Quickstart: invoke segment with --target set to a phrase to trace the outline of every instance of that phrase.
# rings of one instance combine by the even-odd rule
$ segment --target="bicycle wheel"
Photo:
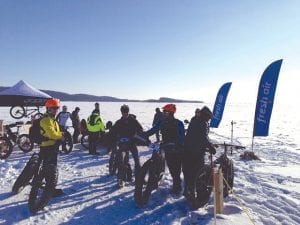
[[[206,204],[208,203],[210,195],[212,191],[212,171],[211,166],[207,165],[203,165],[205,166],[199,170],[196,174],[196,195],[195,199],[192,203],[192,206],[197,209],[198,208],[202,207]]]
[[[233,161],[227,158],[227,160],[223,163],[222,164],[222,168],[223,178],[227,181],[225,182],[224,183],[223,194],[224,198],[228,196],[229,192],[229,190],[233,188],[234,176],[234,172]],[[228,186],[227,184],[228,182]]]
[[[13,118],[18,119],[19,119],[25,116],[26,115],[25,110],[26,109],[22,106],[14,106],[10,108],[10,114]]]
[[[51,199],[54,192],[57,181],[58,172],[57,171],[56,167],[53,165],[49,165],[44,169],[40,169],[38,173],[34,176],[32,184],[32,187],[29,196],[28,204],[30,212],[34,213],[38,211],[43,209],[48,203]]]
[[[43,114],[39,112],[35,114],[34,117],[35,120],[38,119],[42,118],[44,114]]]
[[[5,159],[12,153],[13,147],[12,143],[10,141],[7,137],[0,137],[0,159]]]
[[[85,134],[81,136],[81,145],[86,149],[90,148],[89,147],[89,143],[88,138],[89,138],[88,134]]]
[[[116,149],[112,149],[109,161],[109,175],[115,175],[117,170],[117,158]]]
[[[27,163],[23,170],[16,180],[12,188],[12,194],[17,194],[23,190],[25,186],[27,186],[32,178],[35,172],[39,166],[39,155],[36,153],[34,153]]]
[[[17,142],[17,144],[20,149],[25,153],[27,153],[31,151],[32,151],[34,144],[30,139],[28,134],[22,134],[18,137]]]
[[[128,175],[128,165],[127,165],[129,157],[129,153],[127,151],[123,151],[119,149],[118,148],[117,155],[117,184],[118,188],[122,188],[124,186],[124,182],[128,179],[126,179]]]
[[[149,160],[145,162],[143,166],[141,168],[136,178],[135,185],[134,199],[137,204],[141,206],[147,203],[153,189],[153,183],[154,175],[152,171],[153,169],[153,161],[154,160],[150,159]]]
[[[62,144],[63,148],[61,149],[65,152],[64,153],[68,154],[72,151],[73,147],[73,140],[71,134],[67,131],[65,131],[64,136],[65,139]]]

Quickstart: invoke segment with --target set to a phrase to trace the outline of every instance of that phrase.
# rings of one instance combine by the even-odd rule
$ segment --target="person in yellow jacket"
[[[42,136],[46,139],[40,143],[40,156],[43,161],[43,167],[45,171],[46,177],[45,175],[46,182],[48,187],[53,189],[53,194],[58,195],[63,194],[62,189],[56,189],[57,182],[58,178],[57,161],[59,149],[59,143],[63,138],[63,132],[61,132],[59,125],[55,119],[55,117],[60,107],[60,103],[59,99],[48,99],[45,104],[47,111],[43,118],[40,121],[40,131]]]
[[[95,109],[89,117],[88,116],[87,123],[87,128],[89,135],[89,154],[96,155],[100,154],[96,152],[96,147],[99,136],[102,132],[105,132],[105,126],[100,116],[100,111]]]

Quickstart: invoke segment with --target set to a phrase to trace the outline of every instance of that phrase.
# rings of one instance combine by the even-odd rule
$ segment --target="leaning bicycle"
[[[229,191],[233,188],[234,176],[234,170],[233,161],[227,157],[228,146],[229,147],[237,149],[241,149],[246,148],[238,145],[234,145],[223,143],[225,144],[214,144],[215,148],[216,147],[224,146],[224,152],[214,161],[212,161],[212,154],[210,157],[210,164],[206,164],[201,168],[199,170],[196,174],[196,184],[195,182],[196,190],[195,197],[187,199],[192,202],[192,207],[196,209],[202,207],[208,203],[213,187],[213,168],[217,167],[222,170],[223,175],[223,179],[225,180],[223,188],[223,194],[224,198],[229,195]]]
[[[20,118],[32,116],[34,120],[35,119],[38,119],[42,117],[43,115],[40,111],[40,107],[36,106],[36,108],[29,108],[26,106],[12,106],[10,109],[10,114],[13,118],[18,119],[22,119]]]
[[[16,144],[24,153],[30,152],[33,148],[33,142],[31,142],[28,134],[20,134],[20,128],[25,123],[21,122],[18,122],[10,124],[4,126],[6,131],[3,136],[0,137],[0,159],[6,159],[12,153],[13,149],[13,148]],[[16,127],[17,131],[13,131],[13,127],[14,128]]]
[[[134,198],[136,203],[141,206],[147,203],[153,190],[157,189],[159,185],[163,179],[165,171],[165,154],[164,149],[173,148],[175,144],[173,143],[169,143],[164,145],[157,143],[153,143],[149,145],[149,149],[153,152],[151,158],[146,161],[141,168],[141,169],[137,176],[135,185],[135,189]]]
[[[25,167],[19,176],[16,180],[12,188],[12,194],[17,194],[21,192],[27,185],[32,185],[28,201],[28,205],[30,212],[34,213],[44,208],[52,198],[61,195],[62,193],[60,189],[55,189],[57,181],[57,177],[58,173],[55,165],[51,165],[43,166],[43,161],[39,153],[34,153],[27,163]]]

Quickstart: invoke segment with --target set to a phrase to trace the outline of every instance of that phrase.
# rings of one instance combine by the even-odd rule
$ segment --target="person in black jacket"
[[[140,167],[140,162],[138,154],[138,150],[136,145],[134,141],[134,138],[135,134],[144,132],[143,131],[143,129],[139,122],[135,119],[135,117],[130,115],[129,112],[129,106],[124,104],[120,108],[122,116],[120,119],[115,122],[111,129],[111,134],[115,138],[113,139],[118,140],[122,138],[128,138],[130,141],[130,149],[129,149],[131,153],[135,163],[135,174],[137,174],[141,166]]]
[[[201,110],[196,108],[195,114],[190,123],[188,127],[185,139],[185,150],[183,162],[183,171],[184,175],[185,185],[184,195],[189,198],[194,198],[195,194],[195,174],[200,168],[204,166],[204,160],[205,152],[208,151],[213,154],[217,153],[215,149],[211,143],[208,136],[209,130],[209,121],[212,117],[212,113],[208,107],[204,106]]]
[[[154,125],[161,123],[163,117],[163,113],[161,112],[159,108],[156,108],[156,112],[153,119],[152,126],[156,126]],[[156,135],[156,141],[159,142],[160,140],[159,134],[159,130],[155,133]]]
[[[177,107],[173,104],[168,104],[163,107],[163,118],[161,122],[152,127],[149,131],[145,132],[145,135],[148,136],[152,135],[158,131],[160,131],[162,135],[162,142],[161,146],[162,146],[165,153],[166,161],[170,172],[173,179],[173,185],[172,192],[175,194],[179,194],[181,191],[181,180],[180,176],[182,167],[182,158],[184,138],[184,127],[183,122],[173,117]]]
[[[72,125],[74,129],[73,137],[73,141],[75,144],[78,143],[78,137],[80,133],[80,122],[79,113],[80,109],[79,107],[75,107],[75,110],[72,112],[71,117],[72,121]]]

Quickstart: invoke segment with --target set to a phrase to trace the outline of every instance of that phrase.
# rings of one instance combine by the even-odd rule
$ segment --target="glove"
[[[212,144],[209,148],[209,152],[214,155],[215,153],[216,155],[216,149]]]

